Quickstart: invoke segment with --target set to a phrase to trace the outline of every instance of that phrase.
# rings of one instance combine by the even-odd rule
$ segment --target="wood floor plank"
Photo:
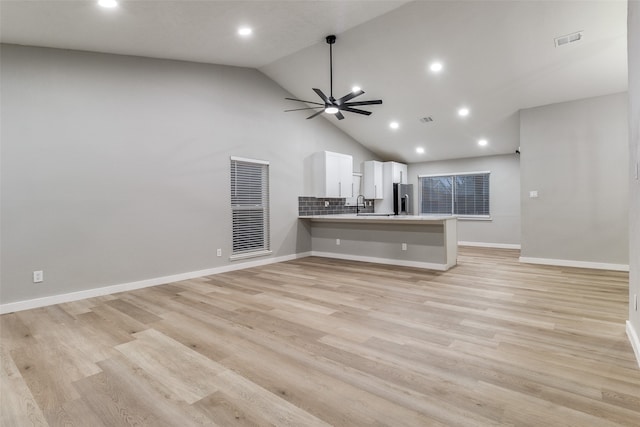
[[[224,369],[215,362],[157,331],[152,328],[135,334],[136,340],[129,343],[122,344],[114,347],[134,363],[164,385],[177,399],[181,399],[190,404],[218,390],[214,382],[210,381],[210,377],[215,376]]]
[[[18,316],[14,313],[9,313],[4,315],[0,316],[0,335],[2,342],[2,346],[8,351],[23,346],[32,345],[37,343],[30,330]]]
[[[80,398],[73,386],[66,372],[67,368],[73,368],[63,352],[42,345],[38,344],[12,350],[10,354],[18,369],[21,377],[27,385],[42,412],[53,410],[68,401]],[[3,387],[2,393],[9,393]]]
[[[628,311],[628,273],[519,263],[517,250],[459,247],[458,265],[447,272],[311,257],[9,314],[0,316],[0,426],[48,425],[83,426],[280,426],[287,425],[384,426],[640,426],[640,370],[624,329]]]
[[[0,425],[5,426],[47,426],[48,424],[43,413],[34,398],[30,389],[24,380],[10,355],[8,349],[1,344],[0,345]]]

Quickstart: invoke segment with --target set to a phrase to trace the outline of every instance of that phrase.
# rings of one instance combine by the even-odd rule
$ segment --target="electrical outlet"
[[[217,256],[220,257],[222,256],[222,251],[219,247],[219,249],[217,249]]]
[[[341,240],[339,239],[340,238],[336,239],[336,245],[340,245],[341,244]]]
[[[401,247],[402,249],[402,251],[406,251],[407,249],[407,245],[406,243],[402,243]]]
[[[34,271],[33,274],[33,282],[36,283],[40,283],[44,281],[43,271]]]
[[[529,192],[529,197],[532,198],[537,198],[538,196],[538,191],[536,190],[534,190]]]

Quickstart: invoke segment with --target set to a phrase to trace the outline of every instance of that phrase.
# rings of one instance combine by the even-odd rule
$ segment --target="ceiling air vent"
[[[429,116],[427,116],[419,119],[420,122],[422,123],[426,123],[433,122],[433,118]]]
[[[559,47],[565,45],[571,44],[582,40],[584,36],[582,31],[579,31],[574,33],[558,37],[554,39],[555,45],[555,47]]]

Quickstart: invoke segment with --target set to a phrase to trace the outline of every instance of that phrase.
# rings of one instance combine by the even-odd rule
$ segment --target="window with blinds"
[[[269,163],[265,161],[247,159],[235,157],[231,157],[231,197],[232,219],[232,252],[231,259],[263,255],[270,253],[269,202]]]
[[[486,218],[490,216],[489,190],[490,172],[441,175],[425,175],[419,176],[420,214],[454,214],[463,217],[482,217]]]

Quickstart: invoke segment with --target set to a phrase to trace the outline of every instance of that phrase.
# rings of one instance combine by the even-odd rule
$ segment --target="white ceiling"
[[[588,1],[369,1],[120,1],[120,8],[103,11],[94,0],[72,1],[0,1],[1,42],[194,61],[258,68],[296,97],[318,102],[313,86],[329,93],[328,47],[323,38],[330,33],[339,36],[334,48],[334,97],[345,95],[357,83],[366,93],[353,101],[383,98],[383,105],[360,107],[374,112],[368,117],[347,113],[341,122],[325,113],[313,120],[328,120],[385,159],[413,162],[514,152],[519,143],[518,111],[524,108],[624,91],[627,87],[626,36],[626,0]],[[584,30],[583,41],[555,49],[553,37]],[[239,25],[253,26],[254,34],[246,40],[237,36],[236,30]],[[430,62],[437,59],[444,63],[444,70],[436,76],[427,69]],[[304,106],[284,99],[274,102],[275,108],[295,108]],[[467,118],[458,117],[456,111],[463,104],[472,110]],[[304,120],[308,112],[285,113],[293,120]],[[424,125],[418,119],[430,115],[434,121]],[[477,139],[486,138],[490,144],[479,148]],[[392,131],[388,125],[394,119],[401,127]],[[427,151],[423,155],[415,154],[419,145]]]

